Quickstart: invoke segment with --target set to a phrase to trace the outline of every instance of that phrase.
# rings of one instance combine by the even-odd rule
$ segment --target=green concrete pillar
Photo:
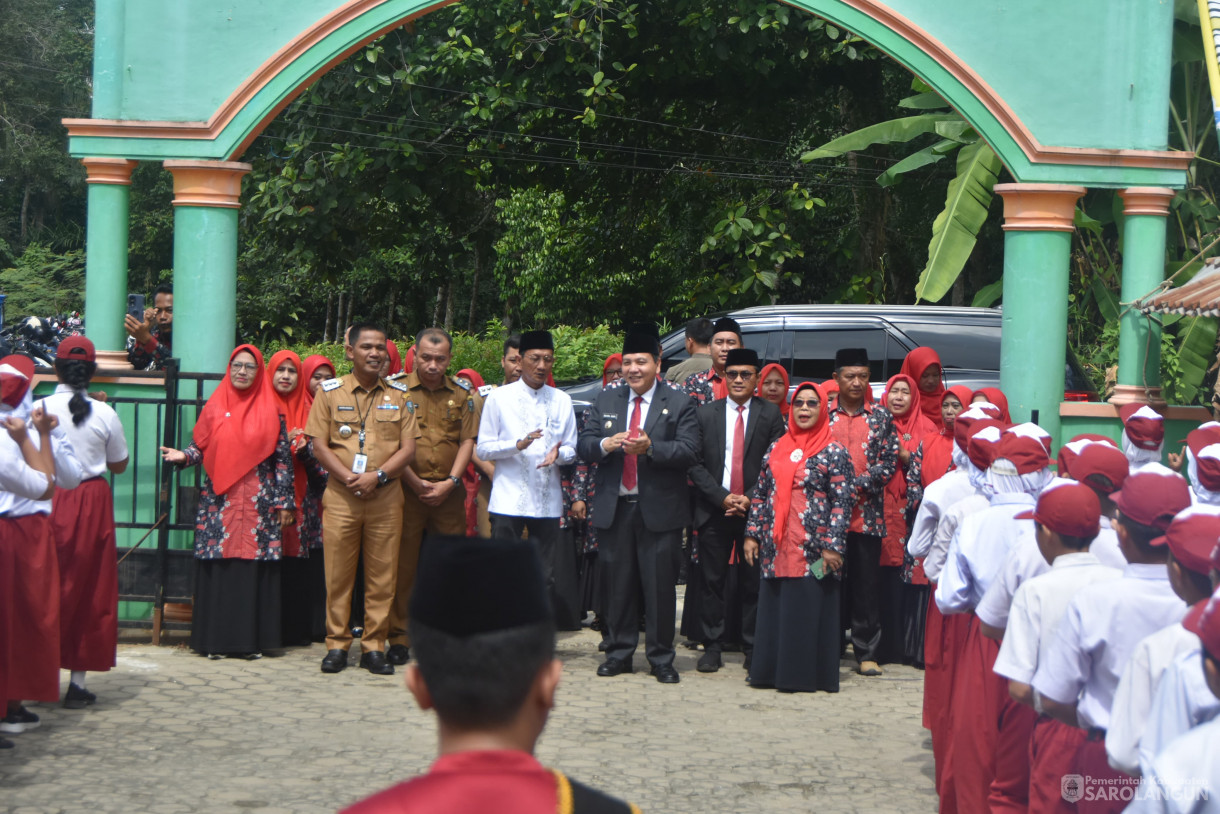
[[[1050,184],[998,184],[994,190],[1003,197],[1005,222],[1001,364],[1001,386],[1007,396],[1014,421],[1030,421],[1034,409],[1038,411],[1038,423],[1053,436],[1056,447],[1059,442],[1059,407],[1064,395],[1067,336],[1067,305],[1070,251],[1076,201],[1087,191],[1082,187]]]
[[[1129,303],[1154,291],[1164,278],[1167,219],[1175,190],[1165,188],[1135,187],[1119,191],[1124,203],[1123,256],[1121,302]],[[1161,331],[1159,323],[1133,309],[1123,315],[1120,326],[1117,384],[1111,401],[1115,403],[1141,402],[1163,404],[1160,394],[1160,353]]]
[[[163,163],[173,176],[175,216],[174,222],[175,354],[181,361],[183,371],[223,373],[235,345],[236,331],[235,311],[238,227],[241,180],[253,168],[246,163],[190,160],[170,160]]]
[[[98,350],[98,362],[101,367],[129,367],[124,350],[127,337],[123,324],[128,287],[129,194],[132,173],[138,162],[117,158],[92,157],[81,159],[87,173],[87,214],[85,314],[87,334]]]

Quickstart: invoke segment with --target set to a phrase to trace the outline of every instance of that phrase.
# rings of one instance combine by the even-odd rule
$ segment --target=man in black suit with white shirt
[[[728,571],[732,553],[736,551],[743,645],[747,672],[750,666],[759,588],[759,566],[746,564],[742,550],[745,522],[766,451],[785,430],[782,414],[776,405],[755,395],[761,363],[755,351],[737,347],[728,351],[725,369],[729,397],[703,404],[696,412],[702,438],[700,459],[690,470],[690,478],[695,487],[694,518],[697,534],[699,578],[691,582],[700,593],[692,605],[697,608],[705,651],[696,665],[699,672],[715,672],[723,664],[721,655],[726,628]]]
[[[639,642],[639,597],[642,593],[645,615],[645,643],[652,674],[662,683],[678,683],[680,677],[673,666],[676,599],[675,586],[683,529],[691,522],[687,471],[697,458],[699,439],[694,403],[687,395],[658,380],[659,344],[656,335],[637,330],[624,339],[622,369],[627,386],[604,390],[594,402],[578,441],[578,454],[586,461],[598,463],[592,510],[593,525],[598,529],[599,559],[606,584],[607,657],[597,675],[612,676],[633,671],[632,659]]]

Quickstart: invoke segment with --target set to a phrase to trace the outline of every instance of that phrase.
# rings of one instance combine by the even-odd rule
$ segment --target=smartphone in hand
[[[140,294],[129,293],[127,299],[127,309],[126,313],[131,316],[138,322],[144,323],[145,319],[145,299],[144,295]]]
[[[826,574],[826,564],[824,558],[820,557],[811,567],[810,572],[816,579],[820,580],[824,578]]]

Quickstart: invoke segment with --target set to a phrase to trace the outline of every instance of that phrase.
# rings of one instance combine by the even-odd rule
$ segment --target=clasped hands
[[[42,435],[47,435],[59,425],[58,417],[53,414],[46,412],[41,404],[31,411],[30,422],[34,429]],[[3,425],[12,440],[20,446],[24,443],[28,436],[28,428],[25,421],[13,415],[9,415],[3,418]]]
[[[722,505],[725,510],[725,517],[746,517],[750,507],[751,501],[749,497],[744,495],[729,494],[722,500]]]
[[[651,441],[647,433],[640,429],[636,438],[631,438],[629,432],[622,432],[603,438],[601,444],[602,448],[607,454],[620,449],[626,454],[639,455],[647,453],[651,446]]]

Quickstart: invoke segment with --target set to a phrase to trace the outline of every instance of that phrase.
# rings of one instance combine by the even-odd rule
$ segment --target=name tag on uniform
[[[339,411],[355,411],[355,407],[350,405],[337,405],[336,408]]]
[[[368,456],[365,454],[355,454],[351,470],[354,474],[360,475],[365,473],[367,468]]]
[[[321,384],[322,389],[326,392],[328,392],[342,386],[342,380],[338,378],[334,378],[323,381]]]
[[[396,411],[400,409],[398,405],[392,404],[381,404],[376,407],[377,410],[392,410]]]

